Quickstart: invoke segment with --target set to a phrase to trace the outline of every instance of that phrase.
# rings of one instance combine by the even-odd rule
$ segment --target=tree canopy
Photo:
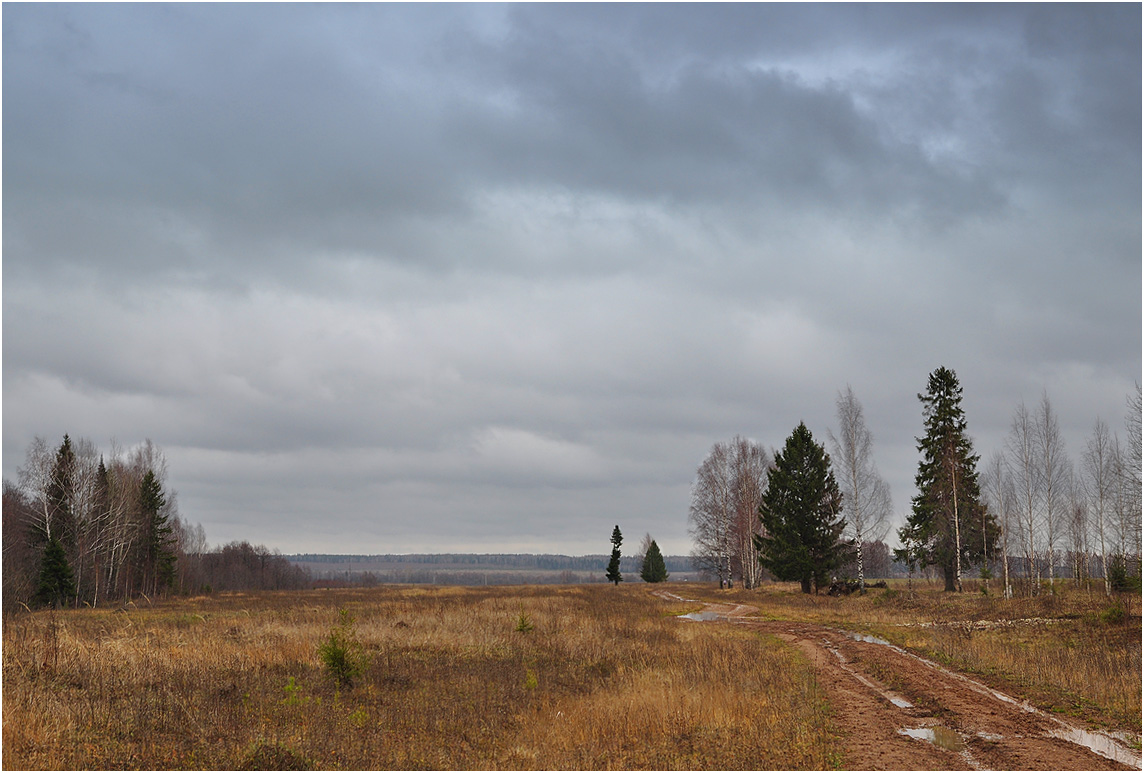
[[[842,516],[842,496],[830,466],[830,458],[822,446],[815,442],[810,430],[801,422],[786,441],[783,451],[776,455],[759,511],[764,533],[757,540],[763,566],[779,580],[799,580],[804,594],[827,584],[831,573],[846,557],[845,545],[839,541],[845,524]]]
[[[623,580],[620,568],[620,546],[622,542],[622,534],[618,525],[616,525],[611,537],[612,549],[610,560],[607,567],[606,575],[606,579],[612,582],[616,585]]]
[[[646,582],[652,583],[657,582],[662,582],[667,580],[668,574],[662,553],[656,542],[653,540],[644,556],[640,573],[640,577]]]
[[[920,567],[934,565],[942,568],[946,591],[961,590],[961,575],[964,567],[984,559],[997,537],[998,529],[995,519],[982,505],[976,466],[979,459],[973,452],[972,443],[966,432],[967,423],[961,406],[962,388],[954,372],[942,366],[929,375],[927,393],[917,395],[923,406],[926,434],[916,442],[922,456],[915,479],[917,490],[907,522],[899,531],[903,555],[908,555]]]

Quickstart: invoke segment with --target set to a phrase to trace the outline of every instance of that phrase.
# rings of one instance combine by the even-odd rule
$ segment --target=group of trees
[[[666,581],[669,575],[666,568],[666,564],[660,548],[650,534],[646,534],[639,550],[639,554],[642,558],[639,575],[644,582],[654,583]],[[623,538],[620,528],[616,525],[611,536],[612,550],[605,574],[606,580],[616,585],[624,579],[620,569],[621,555],[620,548]]]
[[[1077,583],[1100,577],[1107,593],[1139,583],[1141,538],[1141,395],[1140,384],[1129,398],[1125,426],[1129,441],[1124,444],[1102,419],[1097,419],[1075,466],[1067,451],[1057,417],[1047,392],[1032,411],[1023,402],[1016,407],[1003,448],[991,455],[983,476],[984,499],[1001,527],[999,550],[989,555],[989,565],[1001,572],[1006,595],[1018,588],[1037,594],[1044,579],[1052,587],[1060,577],[1070,577]]]
[[[16,482],[3,481],[3,601],[5,605],[95,605],[145,595],[243,587],[301,587],[308,583],[308,573],[291,566],[285,558],[264,549],[237,542],[209,553],[202,525],[187,523],[179,517],[176,492],[167,485],[167,462],[161,450],[148,440],[127,452],[115,445],[106,457],[87,439],[74,441],[67,434],[55,449],[37,436],[30,445]]]
[[[885,535],[891,508],[889,489],[873,461],[871,434],[866,427],[861,406],[849,386],[836,402],[840,429],[838,436],[830,435],[842,484],[837,481],[831,457],[802,422],[773,457],[759,444],[736,435],[729,443],[716,442],[698,469],[688,518],[695,566],[716,576],[721,587],[731,587],[737,578],[747,588],[757,587],[766,572],[779,579],[799,580],[805,592],[822,587],[841,566],[855,565],[860,583],[865,583],[865,547],[879,543]]]
[[[1008,595],[1018,572],[1026,578],[1025,587],[1035,594],[1043,577],[1052,585],[1065,567],[1078,582],[1094,576],[1103,577],[1106,590],[1139,581],[1141,526],[1140,386],[1129,402],[1127,447],[1098,420],[1083,453],[1079,471],[1068,461],[1057,420],[1046,394],[1035,413],[1018,407],[1003,453],[994,454],[981,479],[961,400],[962,388],[954,371],[941,367],[932,372],[921,400],[925,433],[916,443],[921,457],[915,479],[917,489],[893,556],[913,571],[933,566],[942,572],[946,590],[961,591],[963,578],[974,569],[987,581],[999,569]],[[835,571],[853,568],[863,588],[868,551],[876,549],[879,565],[889,561],[884,542],[891,512],[891,495],[873,460],[872,441],[859,404],[849,385],[836,401],[839,434],[830,433],[833,458],[801,422],[772,461],[763,447],[740,437],[714,446],[697,470],[689,516],[694,562],[728,587],[738,577],[748,588],[757,585],[764,569],[777,579],[800,581],[803,591],[818,590]]]
[[[98,454],[92,442],[82,439],[74,443],[67,434],[54,450],[38,436],[28,448],[25,464],[18,469],[18,486],[5,481],[3,511],[4,590],[6,598],[47,605],[88,603],[94,605],[110,598],[125,598],[139,593],[156,594],[175,585],[177,554],[181,542],[193,541],[202,530],[186,529],[178,518],[176,492],[165,489],[166,462],[161,452],[149,441],[126,453],[115,447],[109,458]]]

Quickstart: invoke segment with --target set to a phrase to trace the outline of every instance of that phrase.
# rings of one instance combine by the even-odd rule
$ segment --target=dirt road
[[[819,682],[833,708],[833,722],[843,736],[845,766],[850,769],[1010,769],[1070,770],[1141,769],[1141,755],[1105,733],[1091,732],[1043,712],[1019,700],[881,640],[808,623],[757,620],[748,616],[756,610],[746,605],[707,604],[702,612],[688,616],[705,624],[738,624],[770,633],[799,648],[816,668]],[[875,671],[894,683],[894,691],[874,676]],[[678,601],[687,600],[670,593],[658,592],[662,598]]]

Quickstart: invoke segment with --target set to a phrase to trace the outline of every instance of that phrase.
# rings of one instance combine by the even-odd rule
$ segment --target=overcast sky
[[[165,452],[183,518],[202,524],[212,545],[242,538],[290,552],[608,552],[612,524],[620,524],[630,549],[649,531],[668,553],[688,553],[687,515],[694,472],[714,442],[740,434],[777,449],[801,420],[825,443],[839,392],[850,383],[863,406],[899,523],[910,506],[927,375],[941,365],[959,374],[970,433],[983,460],[1000,447],[1016,405],[1050,395],[1074,461],[1098,416],[1123,435],[1126,401],[1141,373],[1141,5],[594,5],[5,5],[3,9],[3,475],[13,481],[32,438],[88,437],[102,449],[151,439]]]

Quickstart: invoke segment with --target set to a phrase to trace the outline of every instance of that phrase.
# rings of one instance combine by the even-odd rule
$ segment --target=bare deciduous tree
[[[1090,516],[1088,505],[1082,489],[1081,482],[1074,469],[1070,466],[1070,478],[1067,488],[1067,530],[1069,541],[1069,556],[1072,573],[1075,583],[1079,585],[1090,577],[1089,564],[1090,552],[1089,548]]]
[[[1042,494],[1043,520],[1048,560],[1049,582],[1051,588],[1055,578],[1055,550],[1065,519],[1068,501],[1068,487],[1071,476],[1071,465],[1066,454],[1056,415],[1046,392],[1043,396],[1036,413],[1034,425],[1035,448]]]
[[[1099,542],[1101,575],[1104,579],[1106,595],[1112,595],[1108,574],[1108,553],[1106,539],[1106,523],[1116,496],[1116,478],[1117,464],[1114,439],[1103,421],[1098,418],[1082,456],[1081,483],[1096,524],[1096,533]]]
[[[1129,409],[1125,417],[1125,423],[1128,439],[1122,463],[1122,474],[1124,478],[1122,486],[1126,499],[1123,508],[1125,522],[1121,530],[1127,534],[1125,541],[1133,546],[1133,555],[1139,559],[1141,546],[1142,482],[1142,423],[1141,384],[1137,381],[1135,393],[1129,395],[1127,402]]]
[[[1004,594],[1006,598],[1012,597],[1012,588],[1009,565],[1009,536],[1016,523],[1014,508],[1016,497],[1003,455],[995,451],[986,467],[983,483],[983,493],[1001,528],[1002,567]]]
[[[756,587],[761,577],[754,539],[760,528],[758,509],[770,464],[769,455],[761,446],[736,435],[729,443],[716,442],[699,468],[692,489],[692,500],[689,515],[689,532],[693,541],[692,557],[694,564],[715,574],[722,587],[730,586],[733,576],[739,576],[747,587]]]
[[[873,456],[873,438],[865,423],[862,407],[848,384],[845,391],[838,394],[836,404],[839,427],[839,437],[829,432],[834,454],[833,461],[843,496],[843,510],[849,537],[853,539],[856,552],[856,561],[860,592],[864,593],[864,578],[863,542],[878,541],[885,537],[892,505],[888,483],[879,475]]]
[[[1040,573],[1037,563],[1036,544],[1040,487],[1039,478],[1039,467],[1036,462],[1034,421],[1022,401],[1014,413],[1009,434],[1005,441],[1007,469],[1015,492],[1022,546],[1026,563],[1026,577],[1031,581],[1031,589],[1035,594],[1039,585]]]
[[[772,461],[763,447],[737,435],[732,441],[732,452],[731,457],[735,482],[734,501],[735,512],[734,516],[735,550],[732,560],[733,574],[737,574],[747,589],[758,587],[763,577],[763,570],[757,554],[756,538],[762,533],[762,525],[759,516],[759,509]]]

